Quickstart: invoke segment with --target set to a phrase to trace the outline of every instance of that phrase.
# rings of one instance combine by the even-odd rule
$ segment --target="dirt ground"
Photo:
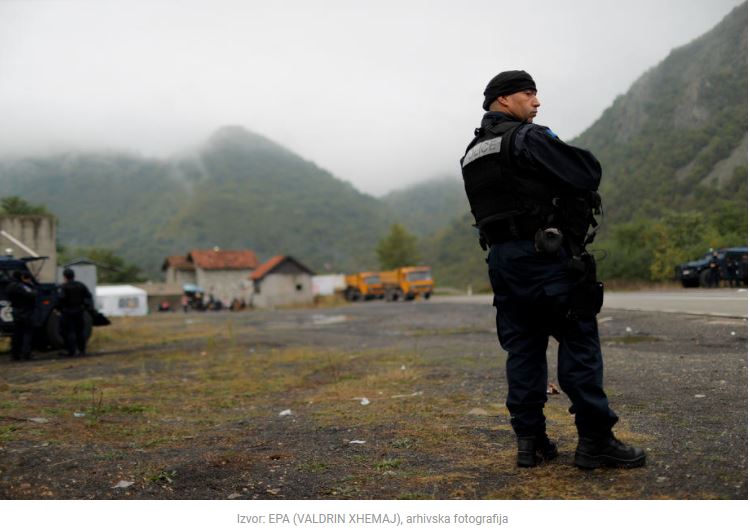
[[[233,313],[178,313],[116,320],[110,327],[96,329],[89,357],[68,359],[49,352],[23,364],[0,355],[0,499],[747,499],[747,320],[629,311],[606,311],[598,317],[605,356],[605,384],[613,409],[620,415],[617,436],[648,449],[648,466],[639,469],[582,471],[572,466],[576,437],[566,395],[550,395],[546,410],[550,435],[557,440],[562,454],[554,461],[526,471],[514,465],[515,443],[505,406],[504,354],[497,345],[492,307],[419,301],[410,303],[371,302],[325,308]],[[556,344],[549,342],[550,378],[555,385]]]

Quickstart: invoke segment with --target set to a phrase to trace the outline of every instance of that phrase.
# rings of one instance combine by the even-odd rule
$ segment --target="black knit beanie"
[[[484,110],[487,111],[494,100],[499,97],[530,89],[536,90],[536,86],[534,81],[530,74],[522,70],[514,70],[512,71],[504,71],[494,77],[488,84],[484,92],[485,99],[483,105]]]

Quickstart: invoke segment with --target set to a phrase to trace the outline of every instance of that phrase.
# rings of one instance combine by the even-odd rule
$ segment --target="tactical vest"
[[[581,248],[594,239],[587,232],[590,225],[597,227],[592,211],[597,211],[600,204],[598,193],[575,191],[531,170],[522,170],[513,159],[513,146],[517,132],[524,123],[510,120],[502,120],[490,126],[478,128],[461,161],[464,186],[477,227],[483,240],[489,244],[512,238],[533,238],[536,230],[554,226],[562,229],[568,243]]]

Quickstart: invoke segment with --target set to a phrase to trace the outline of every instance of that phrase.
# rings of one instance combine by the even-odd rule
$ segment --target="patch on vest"
[[[477,144],[468,151],[463,159],[462,168],[477,159],[481,157],[495,153],[499,153],[501,150],[502,137],[497,137]]]

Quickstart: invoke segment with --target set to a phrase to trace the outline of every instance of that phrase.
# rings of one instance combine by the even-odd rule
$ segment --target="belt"
[[[501,220],[492,223],[482,229],[482,234],[489,245],[501,244],[508,241],[515,240],[533,240],[538,229],[540,228],[538,220],[521,217],[515,217],[507,219]]]

